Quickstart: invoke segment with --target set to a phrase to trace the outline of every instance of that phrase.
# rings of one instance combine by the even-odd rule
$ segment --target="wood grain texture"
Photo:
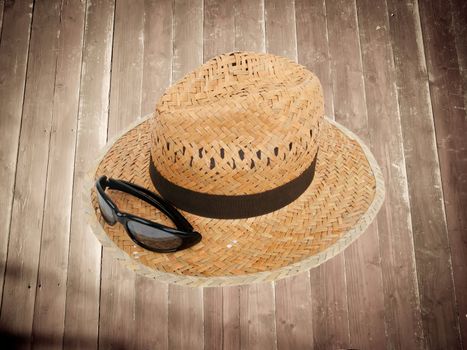
[[[321,83],[323,90],[325,105],[325,114],[329,117],[334,117],[333,97],[329,49],[328,42],[328,35],[325,0],[295,0],[295,7],[296,26],[297,44],[297,59],[299,63],[305,66],[317,75]]]
[[[169,349],[204,349],[203,313],[203,288],[193,288],[174,285],[169,285],[169,312],[168,327]]]
[[[385,348],[384,302],[377,228],[374,224],[369,227],[365,233],[344,252],[344,259],[345,282],[347,293],[348,321],[350,346],[357,348]],[[331,60],[331,75],[333,83],[335,117],[337,121],[347,126],[366,141],[368,133],[368,118],[365,99],[358,27],[357,11],[353,2],[342,1],[338,2],[326,2],[329,37],[329,49]]]
[[[344,255],[340,254],[317,268],[310,270],[310,282],[312,305],[312,320],[313,348],[320,349],[332,349],[350,348],[349,329],[349,319],[347,297],[347,291],[344,266]]]
[[[212,287],[214,288],[204,288],[203,292],[204,306],[204,349],[219,349],[223,348],[223,332],[224,328],[223,321],[223,288]]]
[[[116,2],[115,15],[112,60],[112,70],[110,92],[110,106],[108,126],[108,138],[112,139],[131,123],[141,117],[142,76],[143,68],[144,30],[144,0],[128,2]],[[102,266],[99,329],[99,349],[110,349],[115,347],[128,348],[133,348],[138,337],[134,337],[135,330],[135,295],[135,274],[117,261],[110,251],[103,248]]]
[[[264,9],[264,0],[240,0],[235,2],[235,6],[234,10],[235,16],[235,50],[244,51],[265,52],[265,32]]]
[[[34,349],[61,349],[63,340],[65,312],[66,286],[72,197],[76,136],[83,41],[85,9],[85,3],[79,2],[67,2],[62,4],[54,91],[49,155],[45,203],[41,239],[39,260],[38,283],[36,291],[33,326]]]
[[[274,303],[275,298],[274,293],[274,289],[272,283],[257,283],[240,287],[240,345],[241,349],[276,349],[277,347]]]
[[[420,1],[419,6],[421,23],[429,81],[430,92],[436,135],[446,215],[458,308],[460,319],[463,344],[467,344],[467,242],[465,238],[467,230],[467,180],[465,175],[467,171],[467,150],[465,138],[467,131],[466,107],[464,104],[463,85],[456,48],[451,9],[447,3],[439,1],[426,2]],[[438,335],[443,338],[438,340],[445,344],[452,345],[458,344],[452,330],[446,329]]]
[[[141,116],[144,116],[154,111],[156,102],[170,84],[172,76],[171,72],[172,62],[172,48],[173,2],[170,0],[163,0],[157,1],[145,0],[144,5],[144,47],[141,107]]]
[[[223,318],[223,349],[241,349],[240,320],[240,292],[242,287],[236,286],[226,287],[222,288],[223,292],[223,308],[222,312]]]
[[[108,138],[112,138],[141,116],[141,108],[144,38],[144,0],[138,0],[130,2],[124,1],[120,2],[116,2],[113,44],[112,69],[108,134]]]
[[[297,57],[297,50],[295,26],[295,13],[294,2],[283,0],[274,1],[268,0],[264,0],[264,7],[265,28],[266,40],[266,51],[277,55],[290,58],[296,61]]]
[[[102,348],[173,349],[328,348],[461,348],[467,345],[467,245],[465,241],[467,194],[466,116],[467,92],[467,6],[464,0],[354,0],[244,0],[234,1],[207,0],[69,1],[0,0],[0,203],[4,204],[0,210],[0,343],[4,347],[87,349]],[[304,275],[272,283],[201,290],[170,286],[131,273],[106,254],[101,266],[101,247],[88,226],[84,213],[83,176],[106,141],[133,120],[151,112],[166,87],[214,55],[235,50],[270,52],[296,59],[318,75],[324,88],[326,113],[352,129],[372,148],[385,173],[387,197],[381,213],[366,233],[343,253]]]
[[[203,50],[204,62],[217,55],[233,51],[235,47],[235,22],[236,18],[234,15],[235,2],[216,0],[204,0],[204,18],[203,41]]]
[[[81,80],[74,179],[69,255],[65,320],[64,349],[97,349],[98,341],[99,299],[100,292],[101,247],[88,225],[84,213],[84,200],[88,200],[83,194],[83,177],[93,163],[95,152],[104,146],[106,141],[109,103],[110,77],[114,14],[114,0],[87,3],[83,53],[82,58]]]
[[[22,117],[25,85],[32,17],[32,1],[17,2],[12,7],[11,4],[2,10],[2,27],[0,45],[0,104],[2,108],[0,123],[0,175],[1,182],[0,191],[0,200],[3,204],[0,211],[0,299],[2,298],[11,218],[15,176],[16,172],[20,130]]]
[[[451,10],[454,27],[455,41],[460,73],[463,80],[463,86],[462,88],[464,100],[464,114],[467,108],[467,40],[465,40],[467,33],[467,2],[462,0],[451,0]],[[451,240],[451,244],[459,244],[458,249],[451,250],[451,253],[455,253],[456,257],[450,260],[455,260],[456,265],[454,275],[457,297],[456,299],[459,313],[461,337],[464,348],[467,347],[467,297],[464,290],[458,288],[465,288],[466,284],[465,280],[466,270],[466,265],[465,261],[467,254],[465,239],[463,246],[459,241],[457,234],[455,240]],[[461,209],[464,204],[461,201]],[[466,228],[463,225],[464,233]],[[463,222],[465,223],[465,218]]]
[[[373,349],[380,349],[387,348],[387,343],[385,331],[384,306],[384,297],[382,280],[381,259],[378,242],[378,232],[376,223],[372,223],[364,234],[344,252],[345,258],[345,268],[346,274],[350,340],[350,345],[352,348]]]
[[[172,52],[172,1],[165,0],[156,2],[145,0],[144,5],[144,43],[141,108],[141,116],[153,112],[156,100],[161,96],[165,88],[169,87],[171,80]],[[156,347],[160,349],[168,349],[168,286],[158,281],[137,275],[135,279],[135,308],[134,312],[135,322],[135,331],[138,335],[134,346],[138,349],[146,349]]]
[[[277,332],[277,345],[278,349],[300,349],[311,348],[313,344],[312,305],[310,278],[309,273],[303,273],[296,276],[284,279],[275,283],[275,296],[276,312],[275,312]]]
[[[173,16],[173,49],[172,82],[175,82],[203,63],[203,0],[190,1],[184,0],[175,0]],[[169,349],[204,349],[203,308],[203,289],[170,285],[168,293],[168,341]]]
[[[13,334],[26,338],[24,347],[28,347],[31,338],[41,235],[42,228],[49,148],[53,110],[54,88],[61,8],[60,1],[47,4],[41,3],[35,6],[32,28],[24,101],[15,184],[6,270],[0,320],[0,326]]]
[[[400,2],[389,0],[388,5],[389,14],[396,14],[389,17],[390,32],[394,56],[403,139],[409,188],[409,193],[418,281],[424,333],[430,348],[460,348],[458,329],[458,319],[456,309],[450,252],[444,208],[434,126],[423,45],[417,1]]]
[[[389,348],[409,348],[414,349],[423,347],[423,335],[421,327],[420,306],[416,277],[411,219],[401,131],[399,110],[395,85],[395,71],[388,30],[388,16],[385,3],[376,3],[369,1],[358,1],[357,6],[363,68],[365,81],[366,106],[368,114],[368,126],[370,143],[383,172],[386,188],[386,199],[377,218],[378,231],[380,240],[381,262],[384,292],[386,331]]]
[[[450,2],[455,40],[457,56],[459,65],[459,70],[463,81],[463,85],[464,107],[467,106],[467,42],[465,39],[467,35],[467,2],[462,0],[451,0]],[[464,345],[467,342],[463,342]]]
[[[203,61],[203,0],[174,0],[173,36],[173,53],[172,80],[174,83],[186,74],[199,66]]]

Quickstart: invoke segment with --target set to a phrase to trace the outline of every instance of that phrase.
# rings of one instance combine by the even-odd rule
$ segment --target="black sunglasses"
[[[146,249],[157,252],[172,252],[190,247],[202,240],[202,236],[197,232],[193,231],[193,227],[172,205],[156,194],[144,188],[126,181],[109,178],[102,176],[97,180],[96,184],[99,206],[103,217],[108,224],[112,226],[118,221],[124,226],[131,239],[137,244]],[[117,190],[134,196],[144,201],[157,208],[171,220],[175,225],[176,229],[138,217],[128,213],[121,212],[115,204],[105,192],[106,188]]]

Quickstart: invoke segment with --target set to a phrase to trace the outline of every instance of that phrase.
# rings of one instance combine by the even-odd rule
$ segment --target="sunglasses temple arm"
[[[176,225],[179,230],[184,231],[193,231],[193,227],[179,211],[168,202],[161,197],[154,193],[144,188],[134,184],[121,180],[108,179],[108,185],[109,187],[120,191],[127,192],[150,204],[154,206],[161,211],[171,219]]]

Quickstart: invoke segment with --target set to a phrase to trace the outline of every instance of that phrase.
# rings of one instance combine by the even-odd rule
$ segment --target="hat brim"
[[[107,145],[92,171],[86,176],[86,201],[90,225],[103,246],[109,247],[117,258],[130,268],[143,275],[166,282],[192,286],[215,286],[245,284],[254,282],[275,280],[302,272],[319,265],[342,251],[364,231],[375,217],[383,202],[385,193],[382,173],[371,152],[356,135],[338,123],[326,118],[320,136],[319,150],[315,176],[310,186],[299,198],[285,207],[268,214],[244,219],[213,219],[182,212],[197,231],[203,235],[202,241],[191,248],[173,253],[157,253],[146,250],[134,244],[121,225],[110,226],[105,223],[100,214],[94,188],[94,181],[101,175],[134,182],[157,193],[151,181],[148,168],[151,142],[149,117],[145,117]],[[112,199],[121,210],[161,223],[170,224],[167,218],[146,203],[120,192],[111,192]]]

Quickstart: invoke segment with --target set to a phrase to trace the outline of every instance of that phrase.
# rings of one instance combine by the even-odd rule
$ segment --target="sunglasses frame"
[[[164,253],[173,252],[188,248],[199,242],[202,238],[201,234],[195,231],[192,226],[175,207],[158,195],[140,186],[126,181],[109,178],[102,176],[95,183],[98,196],[100,196],[110,208],[115,221],[109,222],[103,213],[99,203],[99,208],[104,219],[109,225],[113,226],[118,222],[123,225],[132,241],[144,248],[156,252]],[[176,229],[148,220],[132,214],[120,211],[116,205],[105,191],[108,188],[120,191],[132,195],[142,200],[158,209],[172,221],[175,225]],[[182,240],[182,244],[176,248],[168,249],[160,249],[149,246],[139,241],[134,235],[127,224],[131,221],[139,223],[178,237]]]

